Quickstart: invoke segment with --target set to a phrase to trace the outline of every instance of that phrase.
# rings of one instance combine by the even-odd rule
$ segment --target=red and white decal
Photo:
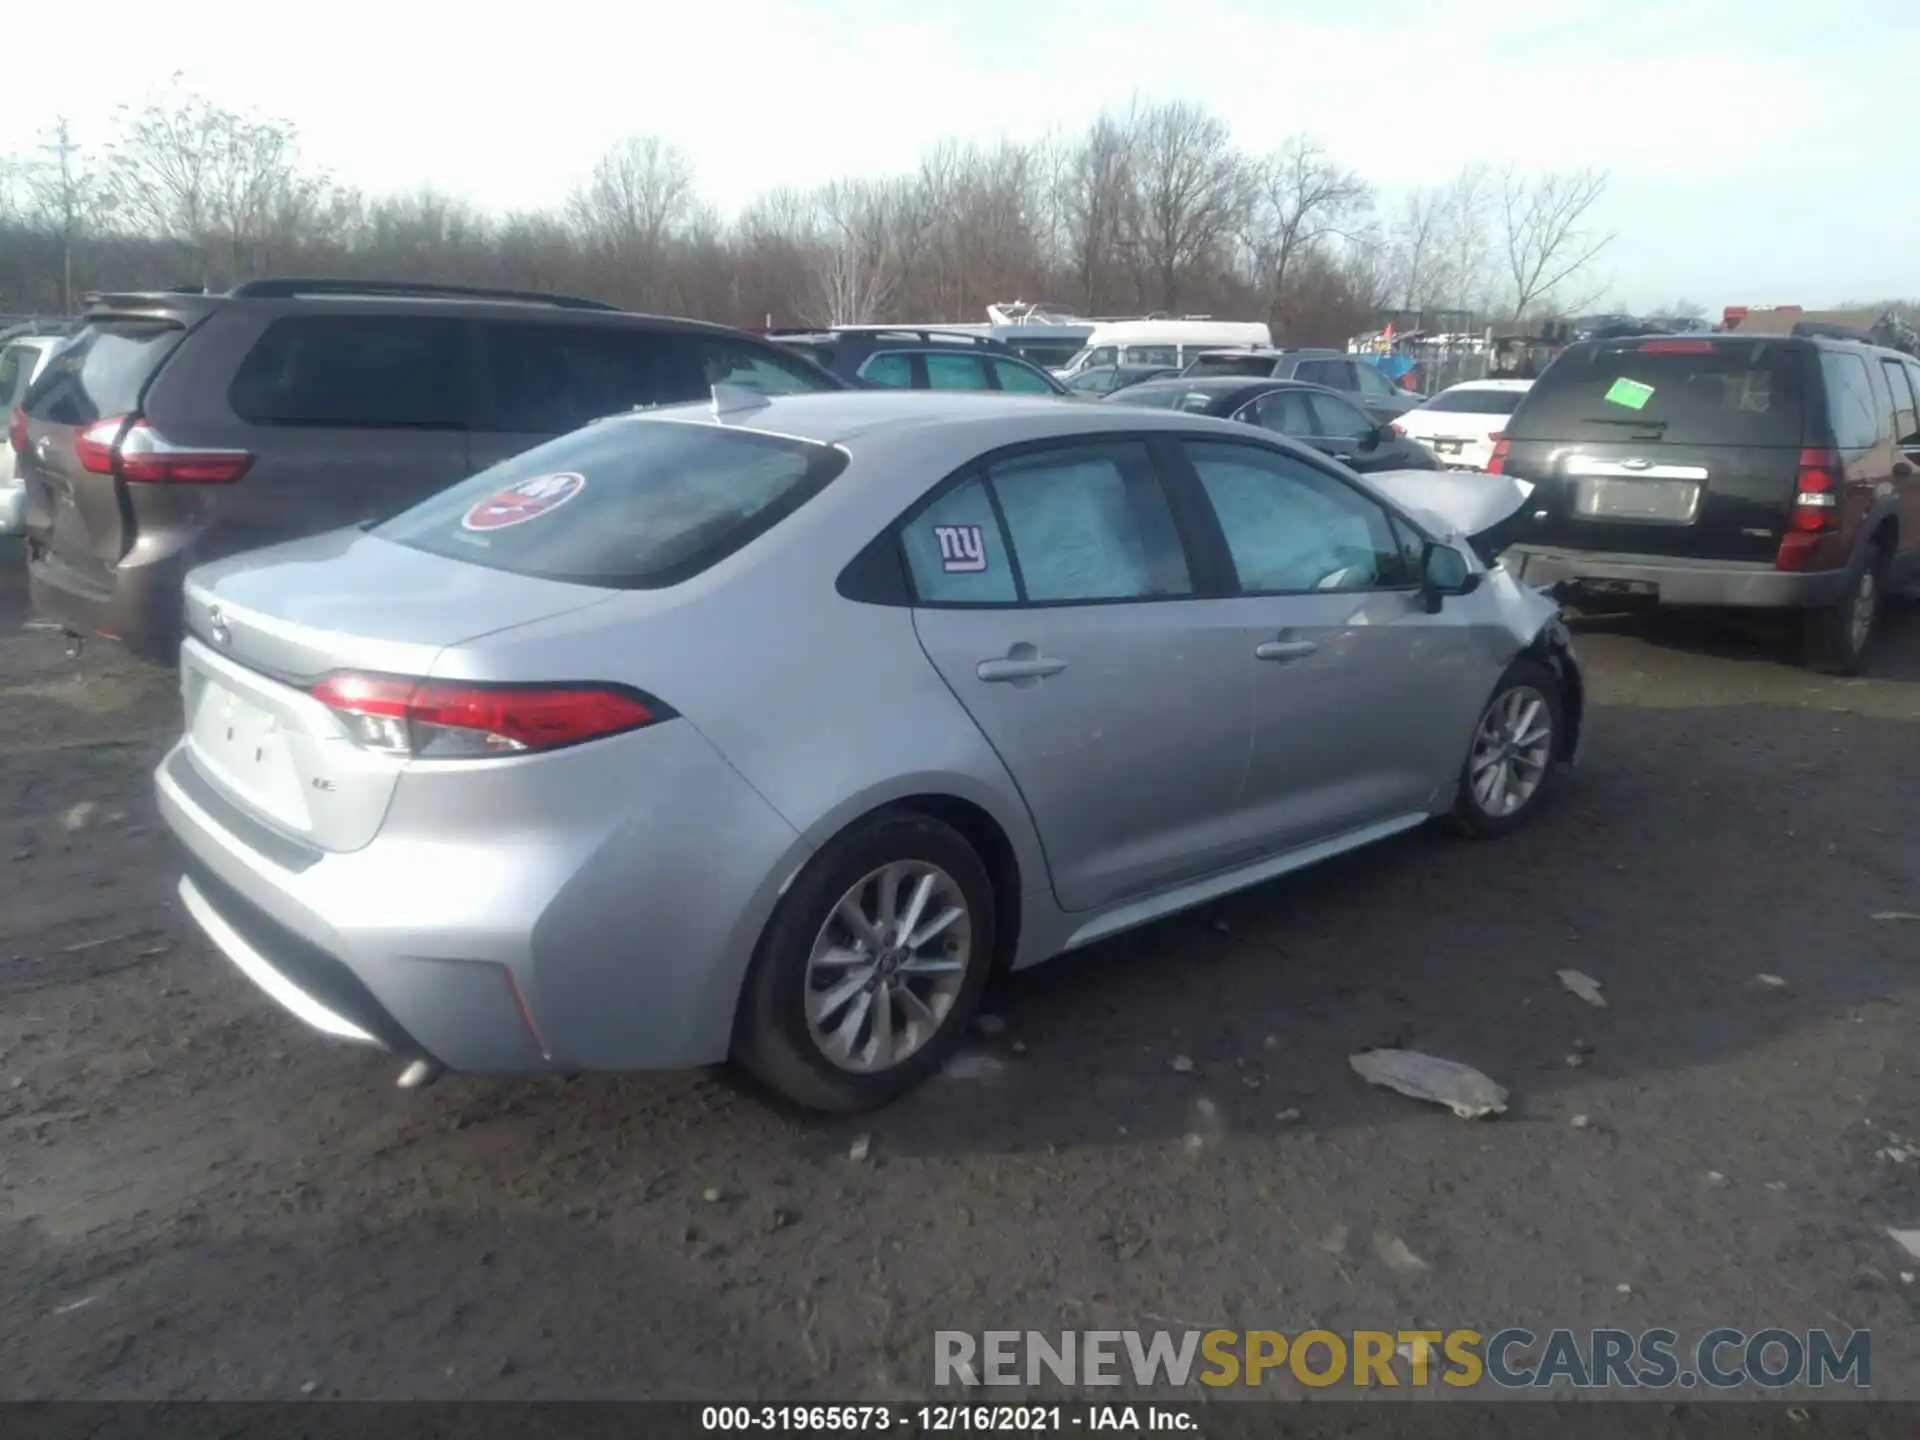
[[[527,478],[474,504],[463,517],[462,527],[471,531],[492,531],[528,522],[551,512],[579,494],[586,485],[585,476],[572,472],[560,472]]]

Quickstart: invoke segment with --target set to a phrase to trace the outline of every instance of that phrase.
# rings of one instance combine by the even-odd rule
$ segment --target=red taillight
[[[1839,529],[1840,479],[1844,462],[1837,452],[1804,448],[1799,457],[1796,489],[1789,527],[1805,534]]]
[[[592,686],[504,685],[440,682],[367,675],[334,675],[320,681],[309,693],[342,717],[361,746],[390,754],[436,758],[482,757],[549,750],[643,727],[668,716],[666,709],[622,688]]]
[[[1845,462],[1839,452],[1823,449],[1803,449],[1799,455],[1794,498],[1788,521],[1788,532],[1783,538],[1776,559],[1776,569],[1795,571],[1832,568],[1839,561],[1828,553],[1841,525],[1840,506]]]
[[[75,453],[80,466],[91,473],[116,474],[127,483],[158,484],[226,484],[239,480],[251,466],[252,454],[243,450],[188,447],[166,440],[145,420],[111,417],[82,428],[75,436]]]
[[[1503,474],[1505,465],[1509,452],[1509,443],[1502,431],[1493,436],[1496,443],[1486,466],[1486,474]]]
[[[27,418],[22,406],[16,405],[11,411],[8,435],[10,446],[17,455],[23,457],[27,454],[28,444]]]
[[[1713,346],[1710,341],[1699,339],[1653,339],[1642,342],[1636,349],[1641,353],[1664,354],[1704,354],[1712,352]]]
[[[1388,433],[1396,438],[1405,438],[1406,433],[1402,426],[1395,422],[1390,422],[1386,427]]]
[[[1499,445],[1504,439],[1504,430],[1498,430],[1489,433],[1487,437],[1489,441]]]
[[[114,450],[125,422],[125,417],[114,417],[97,421],[76,432],[74,439],[75,457],[82,468],[90,473],[109,475],[113,473]]]

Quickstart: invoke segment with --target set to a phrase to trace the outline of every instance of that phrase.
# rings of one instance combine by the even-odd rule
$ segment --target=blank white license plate
[[[1575,513],[1584,517],[1680,524],[1690,523],[1696,516],[1701,488],[1697,482],[1681,480],[1589,477],[1579,481],[1575,502]]]
[[[197,758],[223,781],[273,815],[281,815],[289,809],[290,788],[295,795],[298,789],[279,720],[269,711],[208,678],[199,701],[193,729],[193,748]]]

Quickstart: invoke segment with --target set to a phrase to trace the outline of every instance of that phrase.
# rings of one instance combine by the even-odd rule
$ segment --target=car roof
[[[1491,391],[1525,391],[1533,385],[1534,381],[1530,379],[1504,378],[1491,378],[1459,382],[1446,387],[1440,393],[1468,390]]]
[[[1338,395],[1336,391],[1315,383],[1281,378],[1237,375],[1199,375],[1195,376],[1171,376],[1142,383],[1129,389],[1159,393],[1179,392],[1208,394],[1218,400],[1241,396],[1292,390],[1306,391]]]
[[[1091,405],[1077,399],[982,391],[880,389],[800,393],[764,397],[765,402],[717,414],[711,402],[668,406],[637,413],[638,420],[709,424],[723,428],[748,430],[826,445],[842,445],[879,433],[911,430],[951,440],[978,438],[985,449],[997,444],[1098,430],[1135,430],[1160,426],[1177,411],[1162,415]]]

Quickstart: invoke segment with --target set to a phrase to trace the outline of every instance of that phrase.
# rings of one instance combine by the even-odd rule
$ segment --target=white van
[[[1096,323],[1083,348],[1055,374],[1065,379],[1091,367],[1124,364],[1182,367],[1190,357],[1202,351],[1271,346],[1272,342],[1267,323],[1163,319]]]

